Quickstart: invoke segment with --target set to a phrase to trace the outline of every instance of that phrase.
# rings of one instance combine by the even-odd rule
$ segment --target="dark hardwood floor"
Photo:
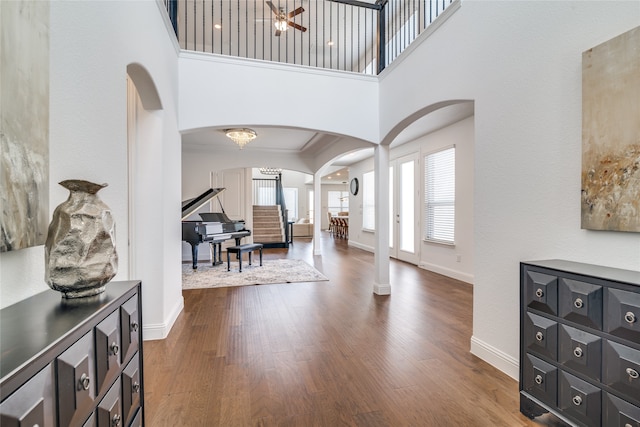
[[[345,240],[334,239],[323,232],[323,257],[313,257],[310,239],[296,239],[291,249],[269,249],[264,251],[265,260],[284,257],[303,259],[325,274],[331,281],[183,291],[186,306],[166,340],[144,342],[145,417],[147,426],[367,426],[506,426],[563,425],[551,417],[543,417],[535,423],[520,414],[517,382],[469,353],[472,324],[472,289],[470,285],[399,262],[391,261],[392,296],[373,295],[373,254],[349,247]]]

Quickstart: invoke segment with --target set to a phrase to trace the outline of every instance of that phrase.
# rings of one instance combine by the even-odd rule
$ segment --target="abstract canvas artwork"
[[[640,232],[640,26],[584,52],[582,58],[582,94],[583,98],[582,131],[583,139],[582,170],[581,224],[583,229],[635,232]]]
[[[0,253],[44,244],[48,229],[49,201],[49,1],[16,0],[8,2],[0,0]]]

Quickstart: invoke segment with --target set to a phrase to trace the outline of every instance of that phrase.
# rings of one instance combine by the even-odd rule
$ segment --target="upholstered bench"
[[[262,264],[262,254],[263,244],[257,243],[251,244],[244,244],[236,246],[232,246],[227,248],[227,257],[228,271],[230,271],[230,266],[231,254],[236,253],[239,261],[239,272],[243,271],[242,270],[242,253],[249,253],[249,265],[253,264],[252,263],[252,252],[255,250],[259,250],[260,267]]]

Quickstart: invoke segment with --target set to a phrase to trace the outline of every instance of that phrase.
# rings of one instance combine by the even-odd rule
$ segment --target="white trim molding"
[[[171,331],[171,329],[184,307],[184,298],[181,296],[171,313],[164,323],[158,324],[145,324],[143,327],[143,341],[160,340],[165,339]]]
[[[480,340],[473,335],[471,338],[471,347],[470,352],[511,377],[517,381],[519,378],[519,361],[511,356],[492,346]]]
[[[430,271],[450,277],[470,284],[474,284],[474,275],[470,274],[429,263],[425,262],[420,262],[419,267],[426,270]]]
[[[373,253],[375,250],[376,249],[372,246],[366,245],[350,240],[347,241],[348,246],[352,246],[356,248],[360,249]]]
[[[391,285],[389,284],[383,284],[375,283],[374,281],[373,290],[376,295],[390,295],[391,293]]]

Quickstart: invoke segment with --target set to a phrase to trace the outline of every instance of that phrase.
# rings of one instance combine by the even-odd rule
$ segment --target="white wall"
[[[378,83],[376,77],[364,75],[311,68],[279,63],[194,53],[182,53],[180,60],[180,130],[189,130],[214,126],[245,125],[251,126],[268,125],[316,130],[355,137],[368,141],[378,141]],[[282,96],[284,87],[288,93],[303,97],[306,103],[292,102],[289,96]]]
[[[163,104],[163,111],[152,115],[161,121],[154,128],[153,151],[162,171],[162,179],[143,191],[154,195],[147,200],[137,200],[137,204],[150,203],[158,215],[148,219],[160,235],[158,246],[149,241],[135,242],[144,247],[161,273],[156,280],[146,280],[147,272],[138,269],[143,285],[143,312],[145,324],[145,339],[167,333],[181,303],[179,269],[179,214],[180,148],[176,117],[177,53],[156,2],[139,1],[135,2],[52,2],[50,6],[50,211],[67,198],[68,193],[56,183],[65,179],[76,178],[110,184],[98,194],[112,209],[116,224],[116,243],[119,256],[119,270],[114,280],[129,279],[128,214],[129,207],[127,161],[127,65],[136,62],[145,67],[153,79]],[[48,289],[44,281],[44,247],[39,246],[24,250],[0,254],[0,302],[3,307]],[[146,333],[149,325],[154,327],[153,333]]]
[[[519,289],[519,262],[523,260],[558,258],[636,270],[640,269],[640,236],[636,233],[595,232],[580,229],[581,121],[581,53],[638,25],[640,3],[635,1],[552,1],[479,1],[467,0],[449,20],[402,61],[394,64],[381,78],[381,134],[385,135],[399,122],[421,108],[446,99],[470,99],[475,101],[474,308],[472,351],[513,376],[517,377]]]
[[[417,167],[417,179],[416,186],[419,190],[420,197],[417,201],[420,205],[420,227],[415,232],[420,234],[419,261],[420,267],[473,284],[474,265],[473,188],[474,117],[470,117],[390,150],[390,161],[409,154],[418,153],[420,163]],[[424,166],[423,162],[425,154],[449,146],[456,144],[456,204],[455,243],[454,247],[425,242],[421,239],[424,233],[424,211],[422,207],[424,202]],[[356,196],[350,195],[349,244],[370,251],[375,249],[375,236],[373,232],[362,230],[362,174],[373,170],[373,159],[368,159],[349,167],[349,178],[357,177],[361,184],[361,189]],[[461,261],[456,261],[459,254]]]
[[[421,152],[420,158],[421,164],[419,173],[421,182],[420,191],[421,236],[420,267],[470,283],[474,283],[474,132],[474,117],[471,117],[421,138],[416,141],[420,144]],[[455,224],[455,247],[422,241],[424,234],[424,162],[424,157],[427,153],[456,144],[456,179],[455,183],[456,199]]]
[[[308,187],[306,184],[312,177],[312,175],[295,171],[283,170],[282,183],[284,187],[297,188],[297,205],[298,214],[297,219],[304,218],[308,218]]]

